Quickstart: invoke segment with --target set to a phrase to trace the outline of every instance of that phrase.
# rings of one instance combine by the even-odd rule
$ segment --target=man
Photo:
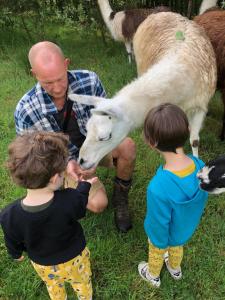
[[[81,178],[86,178],[94,175],[96,169],[82,170],[77,161],[80,148],[85,139],[86,133],[86,124],[90,116],[90,112],[91,106],[82,105],[77,103],[73,103],[68,99],[67,95],[71,93],[91,95],[105,97],[106,93],[97,75],[93,72],[81,70],[75,71],[68,71],[69,59],[64,57],[62,50],[56,44],[46,41],[35,44],[30,50],[28,56],[31,67],[31,72],[38,82],[32,89],[23,96],[17,105],[15,113],[15,121],[17,134],[21,134],[24,130],[56,131],[62,131],[69,135],[70,141],[69,149],[70,157],[67,167],[67,174],[69,178],[73,180],[72,185]],[[126,138],[110,155],[111,160],[105,160],[101,164],[107,167],[112,166],[112,160],[116,168],[116,175],[114,184],[113,201],[115,209],[115,222],[118,229],[122,232],[126,232],[132,227],[130,215],[128,209],[128,194],[131,184],[131,179],[134,167],[136,154],[135,144],[130,138]],[[107,205],[108,201],[105,189],[101,182],[99,181],[92,187],[89,198],[89,207],[92,211],[99,212],[103,211]],[[97,196],[98,202],[94,201]],[[94,203],[98,203],[97,207]]]

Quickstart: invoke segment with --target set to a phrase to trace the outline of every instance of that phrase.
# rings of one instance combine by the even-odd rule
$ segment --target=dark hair
[[[68,138],[63,133],[45,132],[27,132],[22,135],[16,137],[14,141],[9,145],[8,150],[9,157],[6,164],[15,183],[25,188],[33,189],[46,187],[50,180],[50,178],[56,174],[64,171],[66,167],[68,159]]]
[[[188,120],[185,114],[182,109],[175,105],[169,103],[165,103],[158,106],[149,111],[145,119],[144,126],[144,137],[146,142],[151,145],[154,146],[159,150],[165,152],[172,152],[176,153],[176,148],[183,147],[185,143],[189,136]]]

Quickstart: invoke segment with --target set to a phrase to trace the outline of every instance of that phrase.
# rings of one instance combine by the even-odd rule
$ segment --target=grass
[[[104,213],[97,215],[88,212],[86,219],[82,221],[91,253],[94,293],[94,299],[101,300],[146,300],[150,299],[155,300],[192,300],[196,299],[213,300],[225,299],[225,240],[225,195],[209,197],[209,201],[200,225],[194,236],[186,246],[182,268],[184,276],[182,281],[176,283],[164,268],[161,276],[162,284],[159,290],[153,289],[138,276],[137,265],[139,261],[147,259],[147,240],[143,227],[146,206],[145,201],[145,192],[148,182],[154,174],[160,162],[160,157],[146,146],[141,137],[141,128],[131,134],[137,145],[137,161],[135,169],[132,188],[130,192],[130,204],[133,221],[133,229],[127,234],[120,234],[115,230],[111,202]],[[2,32],[0,34],[0,57],[1,61],[0,76],[0,103],[2,108],[0,112],[0,209],[20,196],[24,195],[24,190],[13,185],[4,167],[4,162],[7,155],[7,146],[15,135],[13,112],[18,101],[26,91],[32,87],[34,80],[30,75],[26,55],[31,45],[24,38],[20,32]],[[117,91],[136,76],[135,64],[130,66],[123,46],[110,40],[104,45],[101,38],[91,34],[84,33],[80,35],[72,28],[51,27],[47,39],[57,42],[62,48],[67,56],[71,58],[71,69],[89,69],[95,71],[101,79],[109,96],[113,95]],[[49,298],[45,287],[32,268],[28,259],[21,263],[17,263],[9,259],[5,249],[2,232],[0,232],[0,300],[44,300]],[[223,109],[218,93],[211,102],[201,135],[200,157],[206,161],[224,152],[225,143],[221,143],[218,137],[221,126],[221,121]],[[114,175],[112,171],[101,169],[98,174],[105,184],[110,199],[112,191],[112,182]],[[73,290],[68,286],[69,300],[74,299]],[[190,147],[187,143],[186,150],[190,153]]]

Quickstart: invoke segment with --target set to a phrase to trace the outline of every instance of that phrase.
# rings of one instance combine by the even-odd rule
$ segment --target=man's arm
[[[15,127],[16,129],[16,134],[20,134],[27,130],[29,130],[33,125],[34,124],[31,119],[29,115],[28,115],[25,110],[22,114],[19,110],[16,110],[14,114]]]
[[[70,142],[69,143],[68,147],[69,153],[69,161],[73,160],[76,161],[78,160],[79,153],[79,149],[74,145]]]

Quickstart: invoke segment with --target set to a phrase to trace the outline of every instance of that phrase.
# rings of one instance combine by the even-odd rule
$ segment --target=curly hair
[[[8,147],[8,154],[9,156],[6,165],[10,173],[13,180],[16,184],[25,188],[34,189],[42,188],[47,186],[52,176],[65,170],[68,160],[68,137],[62,133],[46,132],[27,132],[17,137]]]

